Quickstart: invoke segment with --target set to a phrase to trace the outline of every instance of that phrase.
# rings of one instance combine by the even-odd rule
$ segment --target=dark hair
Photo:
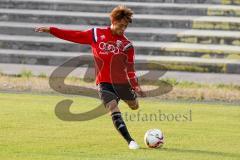
[[[110,16],[111,21],[121,21],[123,19],[129,23],[132,23],[132,16],[134,12],[129,8],[127,8],[127,7],[123,5],[120,5],[116,7],[111,11]]]

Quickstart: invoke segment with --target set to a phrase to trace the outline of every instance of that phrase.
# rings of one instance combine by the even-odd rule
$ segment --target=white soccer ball
[[[145,134],[144,138],[144,142],[146,145],[147,146],[150,148],[158,148],[163,146],[164,142],[164,137],[163,132],[159,129],[152,129],[148,130]]]

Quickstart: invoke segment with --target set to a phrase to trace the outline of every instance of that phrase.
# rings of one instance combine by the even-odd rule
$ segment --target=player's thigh
[[[119,111],[118,105],[119,99],[114,91],[114,90],[111,84],[107,83],[101,83],[100,85],[99,83],[99,88],[98,92],[101,99],[106,108],[110,113],[117,112]]]
[[[98,93],[100,98],[105,106],[106,106],[107,103],[111,102],[110,104],[114,103],[110,101],[116,100],[117,103],[119,100],[119,99],[116,94],[111,84],[107,83],[101,83],[97,86],[99,87],[98,89]]]
[[[137,96],[135,92],[133,90],[129,84],[122,84],[120,85],[114,85],[115,92],[121,100],[125,101],[128,105],[129,104],[135,105],[137,102]]]

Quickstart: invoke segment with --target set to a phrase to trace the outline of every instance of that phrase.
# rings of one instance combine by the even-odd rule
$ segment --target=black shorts
[[[110,83],[103,82],[98,85],[99,89],[99,95],[105,106],[109,101],[116,100],[118,103],[120,99],[125,100],[135,100],[137,97],[135,93],[132,89],[130,85],[128,84],[114,84],[114,85]]]

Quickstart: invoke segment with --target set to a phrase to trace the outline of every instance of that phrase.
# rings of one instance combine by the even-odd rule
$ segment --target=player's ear
[[[110,20],[111,24],[114,24],[114,21],[112,17],[110,17]]]
[[[117,25],[115,24],[120,23],[120,21],[115,19],[113,19],[112,22],[113,25]]]
[[[115,25],[116,23],[117,22],[113,20],[112,19],[111,24]]]

